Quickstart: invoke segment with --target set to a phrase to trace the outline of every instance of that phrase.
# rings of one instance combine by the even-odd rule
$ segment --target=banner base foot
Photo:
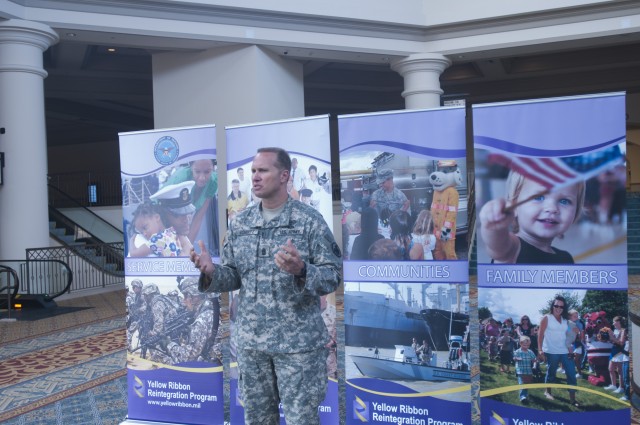
[[[151,421],[137,420],[125,418],[125,420],[119,424],[122,425],[179,425],[181,424],[164,422]],[[230,425],[230,423],[225,421],[223,425]]]

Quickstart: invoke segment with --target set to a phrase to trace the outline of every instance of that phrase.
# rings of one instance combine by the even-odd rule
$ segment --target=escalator
[[[73,273],[66,262],[58,260],[0,260],[0,309],[6,309],[9,304],[12,310],[19,308],[55,308],[56,304],[54,300],[69,290],[73,281]]]

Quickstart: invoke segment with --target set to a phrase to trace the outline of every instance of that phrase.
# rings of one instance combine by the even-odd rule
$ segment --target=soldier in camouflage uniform
[[[134,302],[134,294],[126,285],[126,295],[125,299],[126,307],[126,316],[127,338],[127,347],[130,352],[132,348],[132,339],[131,322],[132,324],[131,317],[131,310],[133,306]]]
[[[167,295],[175,304],[180,305],[181,305],[183,300],[182,299],[179,294],[177,290],[171,290]]]
[[[370,206],[378,211],[379,217],[382,217],[382,211],[387,209],[390,214],[400,209],[409,212],[410,202],[403,192],[396,188],[395,188],[393,180],[393,170],[389,169],[383,169],[378,174],[378,183],[381,187],[372,194],[370,202]]]
[[[327,351],[325,345],[330,338],[320,313],[320,296],[334,292],[341,280],[341,252],[321,214],[311,207],[289,197],[286,190],[291,164],[288,154],[280,148],[262,148],[254,158],[252,166],[252,182],[255,195],[261,198],[261,203],[243,211],[230,223],[219,265],[214,266],[204,245],[200,240],[201,255],[191,252],[191,259],[201,272],[199,287],[201,291],[231,291],[239,289],[236,321],[232,338],[237,348],[239,383],[244,403],[246,424],[280,424],[278,405],[281,401],[287,423],[295,425],[319,424],[318,408],[325,396],[327,381],[326,363]]]
[[[206,294],[202,293],[198,290],[198,280],[194,278],[186,278],[180,284],[180,289],[183,295],[183,302],[187,311],[191,312],[193,319],[187,328],[188,332],[182,340],[177,342],[173,341],[166,344],[166,350],[172,358],[174,363],[193,361],[219,362],[213,350],[219,322],[219,310],[216,312]]]
[[[171,337],[171,335],[166,335],[166,325],[176,318],[178,314],[178,307],[170,298],[165,295],[160,294],[158,287],[155,283],[149,283],[143,287],[142,292],[147,308],[144,319],[146,323],[141,332],[141,344],[145,344],[148,341],[158,339],[163,336],[167,336]],[[155,343],[153,347],[149,347],[150,360],[170,364],[170,359],[163,350],[155,349]]]
[[[127,293],[126,301],[127,309],[127,337],[129,348],[131,348],[133,336],[136,331],[139,331],[140,321],[145,313],[146,307],[143,297],[141,293],[143,285],[142,281],[139,279],[134,279],[131,283],[132,291]]]
[[[214,326],[210,333],[215,338],[209,354],[206,361],[217,362],[222,364],[223,355],[222,352],[222,342],[224,331],[220,328],[224,326],[220,321],[221,308],[220,307],[220,292],[210,292],[205,294],[204,294],[208,306],[212,308],[215,319],[214,322]],[[187,285],[198,282],[197,278],[180,276],[178,279],[178,288],[182,293]],[[184,304],[181,300],[180,305],[181,311],[186,311]],[[188,329],[184,329],[187,331],[185,337],[188,338]]]

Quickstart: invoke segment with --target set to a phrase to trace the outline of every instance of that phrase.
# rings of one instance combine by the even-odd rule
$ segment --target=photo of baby
[[[602,153],[596,164],[589,169],[594,152],[570,158],[515,158],[506,159],[483,150],[476,150],[477,182],[476,200],[478,209],[478,263],[538,264],[613,263],[626,256],[625,232],[626,224],[626,214],[624,202],[626,169],[623,156],[624,144],[619,144]],[[567,180],[554,179],[545,173],[560,161],[584,171]]]

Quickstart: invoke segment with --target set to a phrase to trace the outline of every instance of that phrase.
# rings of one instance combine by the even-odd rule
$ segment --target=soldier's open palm
[[[195,248],[192,248],[190,252],[190,258],[193,263],[197,269],[208,276],[211,276],[214,270],[214,265],[212,261],[211,257],[203,241],[201,239],[198,243],[201,252],[198,255],[195,251]]]

